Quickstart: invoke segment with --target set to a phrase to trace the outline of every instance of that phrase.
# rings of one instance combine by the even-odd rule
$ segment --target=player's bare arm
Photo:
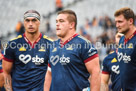
[[[90,81],[90,85],[91,91],[100,91],[100,72],[99,59],[98,57],[95,58],[85,64],[88,71],[91,75]]]
[[[3,87],[4,83],[4,78],[3,74],[2,69],[0,69],[0,88]],[[0,54],[0,68],[2,67],[1,64],[1,60],[3,57],[1,53]]]
[[[0,88],[3,87],[4,83],[4,78],[3,73],[0,73]]]
[[[51,81],[52,79],[51,70],[49,70],[49,67],[48,69],[45,76],[44,87],[44,91],[49,91],[50,89]]]
[[[101,90],[99,91],[110,91],[108,90],[108,86],[109,78],[110,78],[109,74],[101,74]]]
[[[4,76],[4,80],[5,82],[4,86],[6,90],[7,91],[12,91],[12,83],[11,74],[10,76],[12,68],[13,64],[14,63],[3,60],[2,64]]]

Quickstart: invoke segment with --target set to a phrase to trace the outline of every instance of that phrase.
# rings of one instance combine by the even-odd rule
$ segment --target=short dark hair
[[[63,11],[59,11],[58,14],[58,15],[61,14],[68,14],[68,17],[67,18],[69,22],[75,22],[75,28],[76,30],[77,22],[77,17],[75,12],[71,10],[61,10]]]
[[[131,17],[133,20],[133,25],[135,22],[135,15],[132,9],[128,8],[129,7],[125,7],[123,8],[122,8],[116,11],[114,15],[116,17],[120,15],[123,15],[125,19],[129,20]]]

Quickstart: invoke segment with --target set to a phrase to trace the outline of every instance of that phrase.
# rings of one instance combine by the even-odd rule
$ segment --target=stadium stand
[[[113,37],[109,35],[114,34],[115,30],[116,31],[113,20],[114,20],[114,12],[118,9],[122,7],[127,7],[125,6],[132,8],[135,12],[136,8],[136,2],[135,0],[131,1],[133,0],[62,0],[64,9],[70,9],[74,10],[77,14],[78,20],[77,32],[81,32],[80,31],[81,26],[84,30],[84,33],[87,34],[87,38],[91,38],[89,39],[92,40],[93,43],[100,42],[104,44],[111,43],[114,41]],[[55,4],[55,0],[32,0],[34,1],[28,0],[0,0],[0,12],[1,10],[0,19],[0,37],[2,41],[8,40],[16,36],[15,29],[17,22],[23,20],[23,16],[22,16],[25,11],[32,9],[39,11],[42,16],[42,19],[40,28],[41,32],[46,34],[50,37],[54,36],[55,32],[55,28],[56,24],[55,25],[56,15],[55,9],[56,10]],[[89,22],[89,26],[87,30],[85,27],[86,19],[88,18]],[[98,23],[94,26],[93,22],[92,22],[94,17],[96,18],[96,23]],[[103,50],[100,50],[100,54],[103,53],[104,48],[100,48],[103,49]],[[102,55],[101,60],[102,60],[105,55]],[[105,49],[106,52],[110,50]],[[109,20],[106,20],[108,16]],[[48,28],[50,31],[50,32],[47,30]],[[105,22],[108,21],[108,24]],[[109,23],[110,21],[110,25]]]

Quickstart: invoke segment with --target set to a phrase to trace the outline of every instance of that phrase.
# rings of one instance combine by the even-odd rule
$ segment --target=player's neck
[[[75,29],[74,31],[70,31],[70,32],[66,34],[66,36],[62,38],[63,37],[60,38],[63,43],[70,38],[76,33]]]
[[[133,27],[130,27],[129,31],[125,34],[125,38],[127,39],[132,35],[134,35],[132,34],[136,31],[136,27],[135,26],[131,26]]]
[[[25,35],[30,42],[33,43],[39,38],[40,34],[40,32],[39,32],[32,34],[25,32]]]

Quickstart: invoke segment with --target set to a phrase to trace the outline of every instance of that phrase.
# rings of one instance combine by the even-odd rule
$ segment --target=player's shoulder
[[[76,42],[77,41],[81,43],[91,43],[89,40],[84,37],[80,35],[79,34],[76,38]]]
[[[111,56],[116,56],[117,55],[116,51],[113,51],[109,52],[108,56],[110,57]]]
[[[45,35],[41,36],[43,37],[43,39],[47,40],[49,42],[53,42],[53,39],[52,39]]]
[[[57,39],[53,41],[53,44],[56,46],[60,45],[61,39]]]
[[[109,55],[111,55],[115,53],[115,51],[111,51],[110,50]]]
[[[120,39],[120,41],[124,41],[125,37],[126,36],[122,36]]]
[[[110,59],[116,58],[117,55],[116,51],[111,51],[104,59],[104,61],[112,60]]]
[[[18,36],[10,40],[10,42],[19,40],[23,38],[23,35],[18,35]]]
[[[134,38],[134,42],[136,39],[136,35],[135,33],[133,40]]]

